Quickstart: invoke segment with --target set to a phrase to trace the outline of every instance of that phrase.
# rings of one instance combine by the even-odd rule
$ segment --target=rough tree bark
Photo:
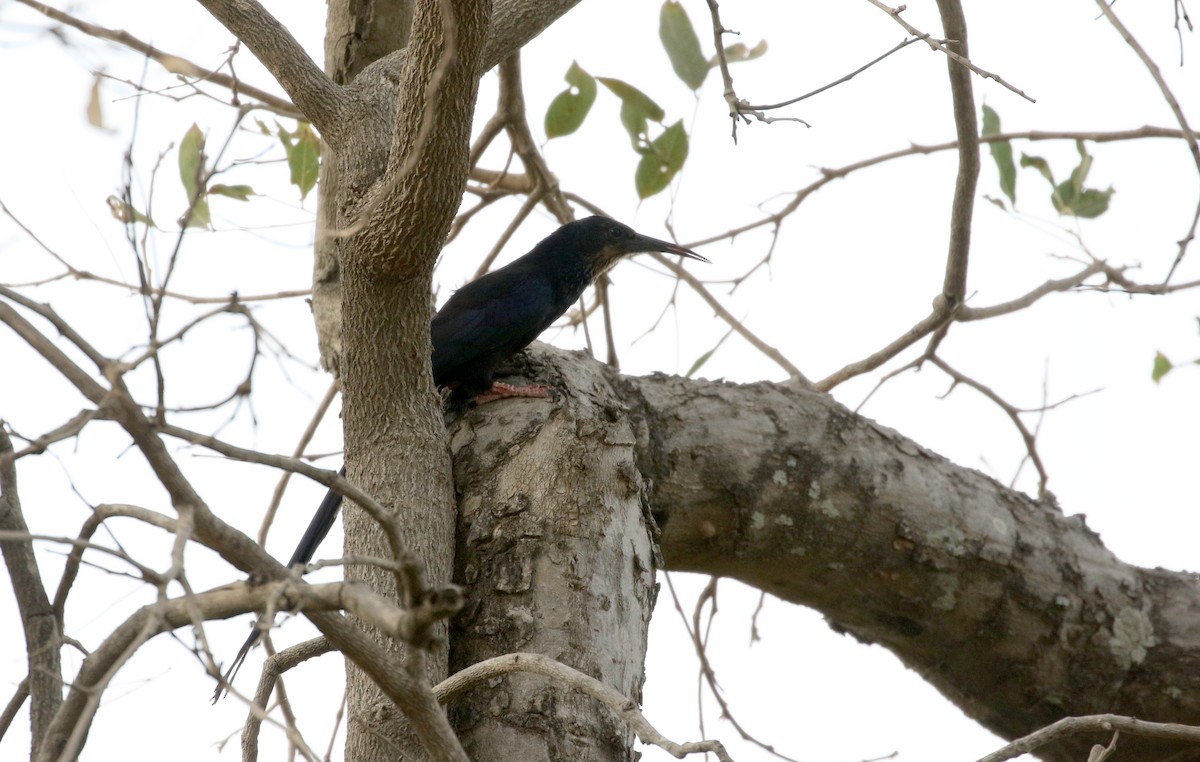
[[[595,467],[620,462],[613,477],[588,481],[587,502],[612,522],[632,511],[630,492],[642,490],[661,529],[660,548],[667,569],[732,577],[788,601],[820,610],[835,630],[890,649],[976,721],[1007,738],[1019,737],[1062,717],[1112,712],[1160,722],[1199,723],[1200,583],[1195,574],[1137,568],[1113,557],[1083,520],[958,465],[798,384],[729,384],[661,376],[628,378],[581,354],[535,347],[536,378],[567,390],[565,403],[524,401],[481,408],[453,427],[457,486],[469,503],[494,490],[488,534],[460,518],[459,550],[480,548],[479,538],[519,547],[513,536],[532,542],[545,531],[516,492],[481,485],[518,485],[536,451],[544,469],[536,484],[568,484]],[[1195,748],[1149,743],[1125,736],[1120,748],[1133,759],[1200,759]],[[1095,737],[1074,739],[1043,750],[1047,760],[1083,760]],[[502,583],[531,565],[522,561],[515,569],[494,568],[495,581],[471,586],[474,595],[512,593]],[[581,502],[580,493],[537,489],[568,514]],[[491,628],[523,636],[520,616],[492,613]],[[584,454],[558,449],[561,430],[571,430]],[[473,554],[460,558],[457,572],[473,584]],[[553,556],[532,567],[552,577]],[[547,539],[542,553],[553,554],[556,545]],[[537,529],[520,536],[518,526]]]
[[[583,394],[566,378],[554,380],[565,393],[559,401],[512,400],[469,411],[450,426],[459,504],[455,581],[463,586],[468,605],[452,622],[451,667],[455,672],[490,657],[518,651],[542,653],[586,673],[640,703],[649,621],[656,594],[651,532],[646,520],[647,486],[637,471],[634,429],[612,385],[588,386]],[[628,760],[633,734],[593,699],[537,676],[516,674],[497,685],[483,683],[452,702],[451,718],[472,758],[502,760],[551,759]]]

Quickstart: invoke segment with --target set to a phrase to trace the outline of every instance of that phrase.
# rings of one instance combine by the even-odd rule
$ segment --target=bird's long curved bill
[[[646,246],[647,251],[657,251],[665,253],[675,254],[707,263],[712,263],[707,259],[691,250],[673,243],[668,242],[648,237],[643,237],[643,242]]]

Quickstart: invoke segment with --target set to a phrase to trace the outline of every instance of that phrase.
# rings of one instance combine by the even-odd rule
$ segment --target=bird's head
[[[559,232],[571,237],[575,249],[587,262],[594,278],[606,271],[625,255],[646,252],[660,252],[679,255],[707,263],[707,259],[688,249],[673,243],[642,235],[625,225],[610,218],[601,216],[592,216],[563,225]]]

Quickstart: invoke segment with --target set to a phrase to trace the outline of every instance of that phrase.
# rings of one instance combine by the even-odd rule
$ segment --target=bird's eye
[[[609,229],[609,237],[614,240],[619,239],[623,237],[623,230],[617,227],[613,227]]]

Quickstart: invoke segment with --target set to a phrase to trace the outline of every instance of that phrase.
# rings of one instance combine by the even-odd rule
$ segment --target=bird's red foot
[[[501,382],[494,382],[490,390],[478,395],[474,399],[476,405],[480,405],[500,399],[514,397],[537,398],[548,398],[552,396],[554,390],[550,387],[538,385],[517,386]]]

